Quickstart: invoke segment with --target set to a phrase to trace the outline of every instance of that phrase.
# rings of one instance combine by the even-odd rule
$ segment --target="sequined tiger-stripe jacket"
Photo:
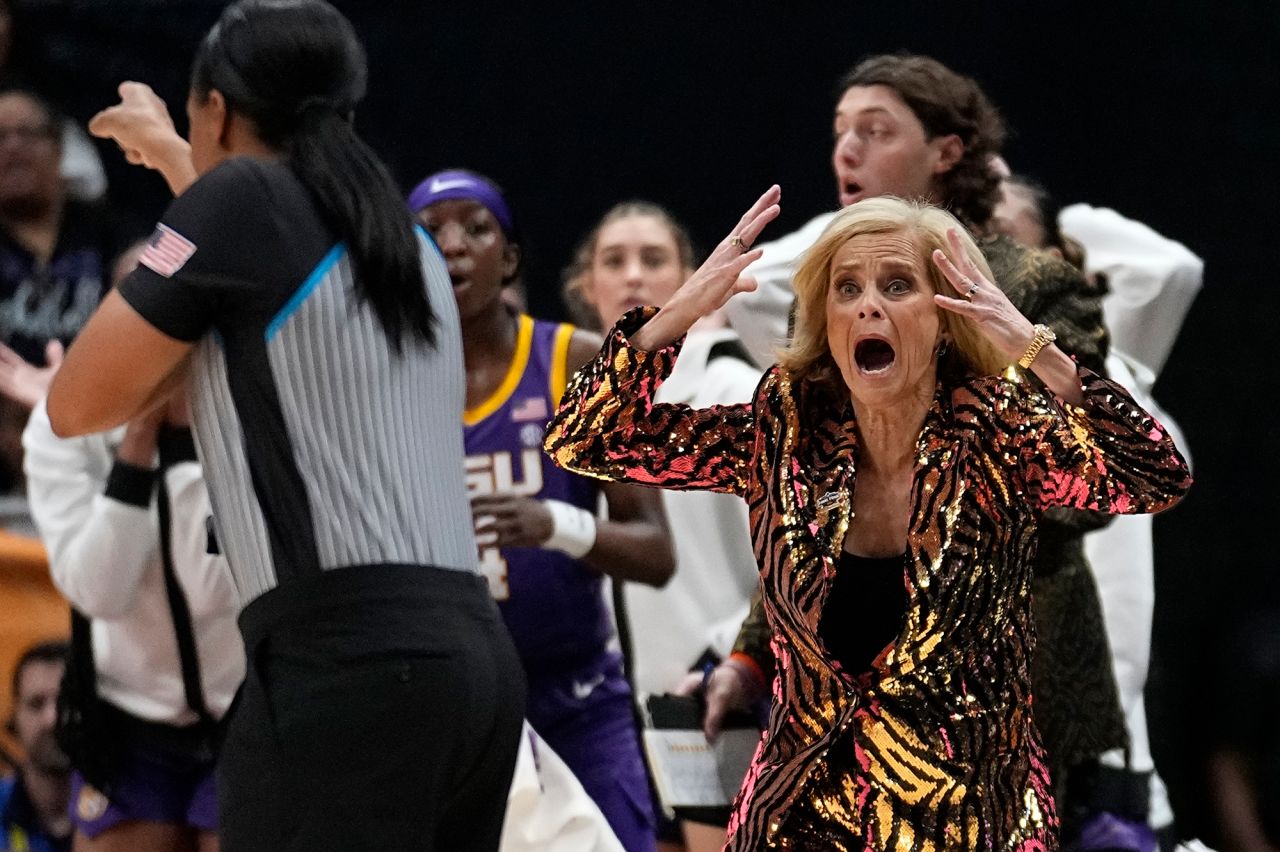
[[[1122,389],[1081,368],[1085,407],[1062,407],[1018,375],[941,382],[918,441],[904,577],[909,599],[900,634],[861,683],[828,655],[816,632],[849,521],[859,453],[848,394],[793,380],[776,367],[765,375],[751,404],[698,409],[654,403],[654,393],[675,362],[678,346],[648,353],[628,346],[627,337],[653,314],[653,308],[633,310],[618,323],[596,359],[575,376],[547,433],[544,447],[558,465],[599,478],[665,487],[733,492],[748,500],[753,541],[777,665],[770,721],[734,807],[728,850],[753,850],[787,845],[787,812],[798,800],[869,849],[1056,848],[1056,819],[1040,742],[1032,721],[1028,666],[1033,645],[1029,593],[1038,514],[1051,505],[1126,514],[1158,511],[1177,501],[1191,483],[1185,465],[1167,435]],[[855,772],[825,772],[827,751],[845,737],[853,742]]]

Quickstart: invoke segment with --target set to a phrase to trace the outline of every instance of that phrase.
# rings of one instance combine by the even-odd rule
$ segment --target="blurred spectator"
[[[621,591],[633,685],[639,695],[695,691],[702,683],[703,668],[727,658],[760,577],[751,545],[746,503],[736,496],[703,491],[664,491],[660,493],[675,547],[677,572],[665,586],[658,588],[627,582]],[[697,266],[688,231],[663,207],[646,201],[628,201],[609,209],[578,248],[565,276],[564,295],[579,322],[592,329],[605,331],[635,305],[664,305]],[[748,402],[762,375],[719,313],[699,320],[686,336],[677,366],[658,391],[656,401],[701,407]],[[659,848],[720,849],[726,840],[723,828],[685,822],[681,825],[663,822],[658,837],[669,846]]]
[[[1150,396],[1203,282],[1204,262],[1188,247],[1110,209],[1077,203],[1065,207],[1058,218],[1063,235],[1083,246],[1086,274],[1105,276],[1108,290],[1102,307],[1112,343],[1107,365],[1110,376],[1129,388],[1144,407],[1161,421],[1194,469],[1192,452],[1178,425]],[[1117,530],[1109,536],[1097,534],[1086,537],[1086,550],[1098,581],[1113,642],[1114,665],[1132,741],[1127,756],[1113,752],[1102,755],[1103,766],[1122,766],[1126,760],[1135,768],[1154,765],[1147,747],[1147,708],[1135,684],[1146,682],[1150,661],[1150,613],[1154,605],[1155,552],[1151,535],[1152,521],[1148,516],[1135,524],[1132,518],[1117,519]],[[1150,817],[1152,825],[1162,832],[1162,845],[1166,845],[1174,817],[1168,793],[1158,774],[1151,775]]]
[[[12,680],[14,715],[7,725],[25,751],[25,761],[13,777],[0,779],[0,849],[4,852],[64,852],[71,848],[72,827],[67,810],[70,787],[70,765],[55,736],[59,690],[68,659],[68,648],[65,642],[46,642],[31,647],[21,656],[14,669]]]
[[[1109,376],[1129,389],[1139,403],[1157,417],[1187,455],[1186,444],[1177,425],[1151,398],[1151,389],[1179,331],[1202,278],[1203,262],[1184,246],[1110,210],[1075,204],[1064,211],[1045,188],[1027,177],[1011,175],[1005,162],[997,158],[992,165],[1003,177],[1000,200],[992,219],[995,229],[1024,245],[1056,253],[1095,279],[1105,279],[1104,317],[1113,338],[1106,364]],[[1144,693],[1150,666],[1155,584],[1155,563],[1151,516],[1125,516],[1086,537],[1086,551],[1098,584],[1130,746],[1102,754],[1084,805],[1127,819],[1148,824],[1160,832],[1165,846],[1172,841],[1174,817],[1164,784],[1156,772],[1149,744]]]
[[[238,604],[224,558],[209,552],[209,499],[193,446],[185,383],[168,402],[112,432],[62,440],[53,434],[43,403],[37,404],[24,435],[30,508],[48,550],[53,581],[84,620],[81,634],[73,636],[73,670],[81,687],[75,694],[84,718],[85,756],[74,750],[73,811],[79,849],[160,852],[186,850],[198,837],[202,849],[214,845],[217,822],[213,745],[216,723],[227,710],[244,673],[243,648],[235,622]],[[143,244],[127,250],[115,267],[116,282],[133,270]]]
[[[624,597],[631,628],[632,678],[640,693],[675,692],[700,663],[727,656],[759,579],[751,547],[746,507],[739,498],[714,493],[661,491],[676,550],[678,572],[663,588],[626,584]],[[643,200],[620,203],[607,212],[576,250],[574,263],[566,270],[565,294],[588,328],[605,332],[628,310],[640,304],[662,306],[697,266],[688,231],[661,206]],[[680,363],[658,392],[657,401],[689,404],[696,408],[749,401],[762,375],[720,313],[701,319],[684,339]]]
[[[107,182],[102,162],[93,144],[83,129],[70,118],[65,117],[60,121],[61,149],[60,171],[66,183],[70,197],[86,202],[100,200],[106,192]],[[12,61],[18,30],[13,9],[8,0],[0,0],[0,84],[12,85],[22,80],[23,76],[12,68]]]
[[[21,480],[20,434],[36,392],[47,385],[66,345],[86,322],[105,290],[108,264],[122,246],[116,230],[102,210],[70,199],[58,166],[62,149],[57,111],[30,89],[12,88],[0,91],[0,492],[11,491]]]
[[[1213,704],[1220,716],[1204,728],[1216,739],[1210,760],[1210,786],[1224,849],[1242,852],[1275,852],[1280,849],[1280,728],[1275,724],[1280,716],[1280,609],[1268,609],[1242,620],[1228,638],[1224,651],[1217,656],[1223,665],[1223,681]]]

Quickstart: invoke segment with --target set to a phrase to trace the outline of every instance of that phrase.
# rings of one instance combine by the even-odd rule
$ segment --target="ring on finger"
[[[968,285],[968,288],[963,295],[966,300],[972,301],[973,297],[981,290],[977,284],[968,279],[964,279]]]
[[[740,251],[745,252],[748,248],[740,235],[735,234],[730,237],[729,241],[730,245],[737,247]]]

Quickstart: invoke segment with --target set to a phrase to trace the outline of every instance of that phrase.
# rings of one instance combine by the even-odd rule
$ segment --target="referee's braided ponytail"
[[[198,49],[192,73],[192,90],[200,97],[217,88],[231,109],[252,121],[263,142],[284,152],[288,163],[312,195],[324,219],[347,243],[360,296],[369,301],[392,343],[399,349],[405,330],[434,345],[433,314],[423,281],[417,238],[397,187],[380,159],[355,132],[351,119],[355,107],[365,94],[368,68],[364,51],[350,23],[325,0],[241,0],[228,7]]]

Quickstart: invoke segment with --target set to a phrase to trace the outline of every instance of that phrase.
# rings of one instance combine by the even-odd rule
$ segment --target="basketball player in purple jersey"
[[[540,450],[545,425],[558,404],[569,375],[598,352],[600,338],[569,325],[540,321],[514,311],[502,299],[503,288],[518,277],[520,256],[510,209],[497,187],[478,174],[454,169],[429,176],[410,195],[409,206],[439,247],[447,263],[462,322],[467,389],[464,431],[468,481],[482,566],[525,667],[529,683],[527,719],[565,761],[603,812],[628,852],[656,849],[653,805],[620,654],[610,648],[614,624],[603,594],[603,576],[661,587],[673,575],[674,557],[658,494],[643,488],[602,484],[555,468]],[[599,493],[607,498],[609,521],[595,519]]]

